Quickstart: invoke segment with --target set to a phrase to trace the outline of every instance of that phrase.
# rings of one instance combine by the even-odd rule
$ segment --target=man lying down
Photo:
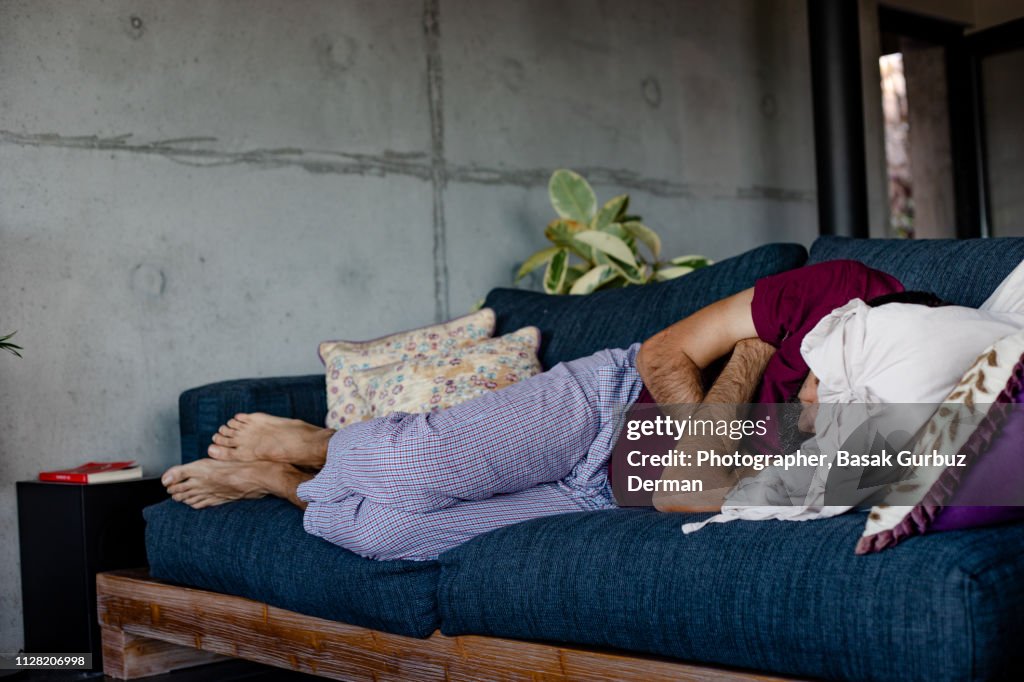
[[[763,278],[755,286],[701,309],[644,342],[560,364],[543,373],[442,411],[424,414],[398,413],[354,424],[336,432],[303,422],[261,414],[237,414],[214,435],[209,458],[170,468],[161,479],[174,499],[199,509],[231,501],[274,495],[304,508],[304,529],[313,534],[369,558],[426,560],[489,530],[547,515],[615,507],[608,476],[608,462],[619,431],[622,407],[641,401],[665,405],[783,403],[796,399],[811,410],[818,401],[819,383],[801,353],[801,344],[824,317],[850,302],[919,307],[929,296],[906,291],[896,278],[853,261],[830,261]],[[747,472],[724,468],[702,472],[708,494],[654,499],[660,510],[718,510],[726,494]],[[701,372],[724,357],[724,366],[714,383],[705,390]],[[826,391],[846,390],[828,385]]]

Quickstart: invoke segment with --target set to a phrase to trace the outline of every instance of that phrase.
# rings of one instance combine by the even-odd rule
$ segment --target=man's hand
[[[730,405],[735,409],[737,405],[749,403],[753,399],[755,391],[766,368],[776,349],[772,346],[758,338],[748,338],[738,341],[728,362],[716,381],[708,391],[703,402],[707,404]]]
[[[775,350],[772,346],[756,338],[739,340],[724,369],[705,397],[703,404],[691,415],[695,419],[726,420],[742,419],[738,409],[751,400],[762,375]],[[703,467],[700,472],[704,490],[699,493],[679,493],[658,491],[653,494],[654,507],[661,511],[719,511],[726,495],[735,483],[750,472],[729,468]],[[738,449],[739,443],[724,436],[684,436],[675,447],[682,452],[694,453],[698,450],[715,450],[720,453],[730,453]],[[692,478],[694,470],[684,467],[666,467],[660,480],[684,480]]]

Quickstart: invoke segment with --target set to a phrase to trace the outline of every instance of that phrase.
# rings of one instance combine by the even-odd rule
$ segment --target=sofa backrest
[[[853,259],[897,277],[908,290],[931,291],[944,300],[960,305],[978,307],[1010,272],[1024,259],[1024,238],[954,239],[859,239],[839,237],[821,237],[812,244],[808,264],[837,259]]]
[[[709,304],[752,286],[757,279],[802,266],[808,254],[803,246],[795,244],[771,244],[757,248],[668,282],[601,291],[585,296],[558,296],[516,289],[494,289],[487,296],[485,305],[495,310],[497,317],[497,334],[503,334],[528,325],[538,326],[542,333],[541,361],[546,369],[560,362],[585,356],[605,348],[624,348],[637,341],[642,341],[664,328]]]
[[[497,333],[504,334],[527,325],[539,326],[543,334],[541,361],[546,368],[565,360],[585,356],[604,348],[623,347],[644,339],[710,303],[752,286],[759,278],[811,263],[839,259],[854,259],[898,277],[907,289],[929,291],[954,304],[978,307],[1016,265],[1024,260],[1024,238],[910,240],[898,239],[858,239],[839,237],[820,237],[811,246],[809,258],[801,245],[771,243],[669,282],[597,292],[588,296],[553,296],[525,290],[499,288],[491,291],[484,304],[497,311]]]

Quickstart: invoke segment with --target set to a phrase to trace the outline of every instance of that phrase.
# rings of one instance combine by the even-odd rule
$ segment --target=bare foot
[[[326,459],[327,444],[334,431],[330,429],[318,427],[300,420],[283,418],[262,413],[242,414],[236,415],[213,436],[213,444],[208,449],[209,457],[223,461],[246,462],[268,461],[283,462],[303,466],[322,467]]]
[[[288,463],[268,462],[226,462],[209,459],[202,459],[188,464],[171,467],[163,476],[161,480],[174,500],[187,504],[196,509],[214,506],[241,499],[255,499],[270,495],[278,496],[304,508],[306,503],[297,498],[296,489],[299,484],[312,478],[314,474],[303,472]]]

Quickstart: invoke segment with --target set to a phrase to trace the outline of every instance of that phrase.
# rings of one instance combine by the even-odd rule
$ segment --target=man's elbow
[[[649,345],[653,339],[649,339],[642,343],[639,349],[635,359],[636,368],[641,377],[645,376],[649,368],[648,359],[651,352]]]
[[[660,362],[659,358],[663,358],[665,353],[664,344],[664,333],[659,333],[649,338],[641,344],[635,360],[637,371],[646,382],[656,370]]]

